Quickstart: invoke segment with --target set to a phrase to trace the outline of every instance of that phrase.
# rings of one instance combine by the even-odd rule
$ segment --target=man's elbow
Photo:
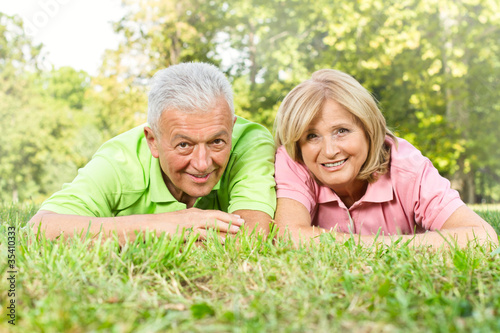
[[[270,233],[272,223],[273,223],[271,219],[269,218],[270,219],[263,220],[257,223],[256,223],[255,227],[258,234],[259,233],[266,236]]]
[[[55,239],[55,236],[51,237],[50,233],[46,234],[47,229],[47,225],[45,223],[47,218],[49,214],[55,214],[54,212],[48,211],[39,211],[28,221],[27,225],[33,230],[34,234],[38,236],[43,235],[47,237],[49,239]]]
[[[272,220],[270,216],[266,213],[260,211],[246,210],[240,210],[233,213],[239,215],[245,220],[245,228],[249,234],[261,234],[265,236],[269,235],[270,229],[270,225],[272,224]]]

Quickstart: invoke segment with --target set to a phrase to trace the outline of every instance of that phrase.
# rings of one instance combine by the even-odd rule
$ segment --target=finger
[[[217,220],[233,224],[233,225],[242,226],[245,222],[246,221],[240,217],[242,216],[235,214],[227,213],[220,211],[214,210],[212,211],[211,212],[212,216],[216,218]]]
[[[240,228],[240,226],[234,225],[230,225],[227,231],[227,233],[235,234],[235,233],[239,232]]]
[[[230,214],[232,215],[231,217],[232,219],[230,220],[231,224],[239,226],[242,226],[245,222],[245,221],[241,216],[234,214]]]
[[[197,234],[199,235],[198,240],[199,241],[205,241],[207,238],[207,234],[206,230],[202,229],[196,229]]]
[[[213,220],[213,222],[211,223],[205,223],[205,225],[199,228],[206,229],[214,229],[220,232],[224,232],[233,234],[237,233],[240,229],[240,226],[236,225],[231,224],[233,223],[227,223],[223,221],[217,220]]]

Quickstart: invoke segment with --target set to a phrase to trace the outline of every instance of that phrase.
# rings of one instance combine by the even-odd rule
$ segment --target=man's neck
[[[167,188],[172,195],[177,201],[185,204],[186,208],[190,208],[194,207],[194,205],[197,199],[196,197],[193,197],[182,191],[178,188],[173,185],[173,184],[163,172],[162,173],[163,179]]]

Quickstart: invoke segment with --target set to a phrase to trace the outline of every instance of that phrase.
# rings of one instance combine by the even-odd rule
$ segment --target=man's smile
[[[210,175],[212,175],[214,171],[211,172],[202,174],[197,174],[187,173],[192,179],[194,182],[199,183],[204,183],[209,180]]]

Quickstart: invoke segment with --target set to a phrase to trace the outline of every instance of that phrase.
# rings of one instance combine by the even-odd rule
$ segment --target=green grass
[[[500,251],[487,251],[480,248],[435,252],[424,249],[411,249],[400,246],[365,249],[351,243],[335,244],[325,237],[321,245],[296,250],[287,242],[272,243],[257,236],[242,235],[238,244],[231,238],[222,246],[213,238],[206,242],[206,247],[192,246],[194,238],[185,243],[176,238],[146,236],[121,248],[112,240],[92,245],[90,241],[51,242],[44,240],[32,243],[33,235],[30,231],[21,229],[34,211],[33,207],[12,206],[0,206],[0,332],[169,332],[324,332],[345,331],[368,332],[471,332],[500,332]],[[9,325],[7,314],[9,280],[7,261],[7,225],[17,226],[16,267],[16,326]],[[479,212],[500,232],[500,212],[487,210]]]

